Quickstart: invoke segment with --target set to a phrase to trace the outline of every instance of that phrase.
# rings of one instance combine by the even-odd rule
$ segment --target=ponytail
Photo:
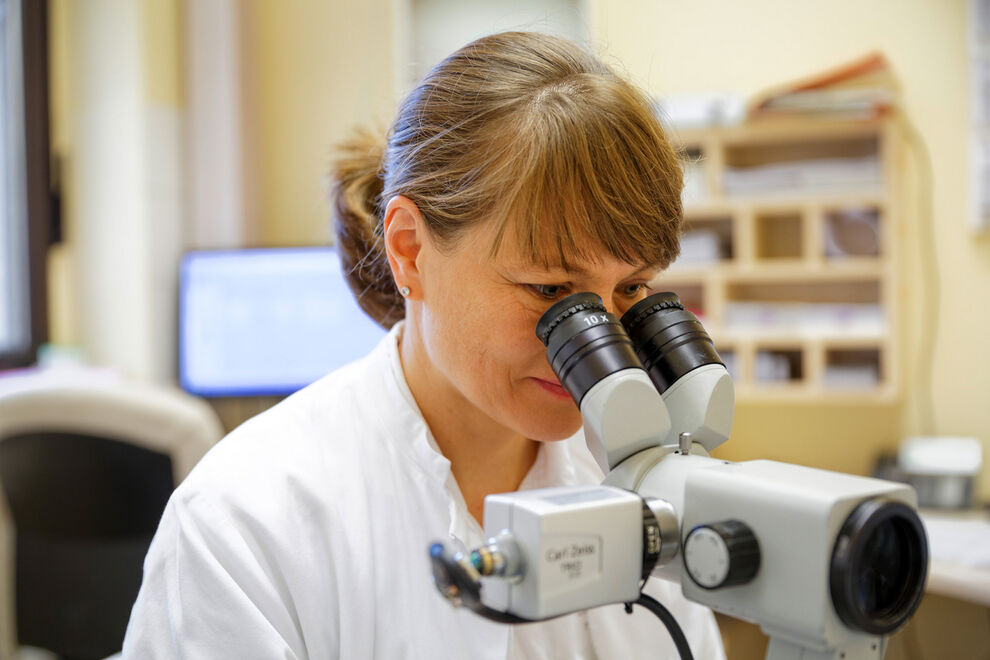
[[[334,231],[344,274],[350,288],[362,309],[380,325],[387,329],[403,318],[405,311],[404,300],[397,291],[387,259],[382,236],[382,222],[378,214],[378,204],[383,188],[381,167],[385,146],[384,137],[378,137],[362,128],[337,149],[337,157],[331,169]]]

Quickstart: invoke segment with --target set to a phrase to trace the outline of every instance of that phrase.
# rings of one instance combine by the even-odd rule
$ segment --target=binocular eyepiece
[[[714,347],[712,340],[694,314],[684,308],[676,294],[668,292],[654,294],[637,303],[619,319],[607,311],[599,296],[585,292],[571,295],[550,307],[538,321],[536,332],[547,348],[547,357],[560,382],[579,406],[584,396],[593,385],[612,373],[629,368],[645,369],[661,395],[680,378],[695,369],[710,364],[723,364]]]
[[[617,318],[607,311],[600,298],[592,293],[576,293],[554,304],[538,321],[536,333],[547,347],[547,358],[561,384],[579,406],[592,386],[613,373],[631,368],[642,368],[630,338]]]

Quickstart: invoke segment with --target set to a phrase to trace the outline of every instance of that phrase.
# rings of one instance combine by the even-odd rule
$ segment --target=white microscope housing
[[[593,294],[575,294],[551,307],[536,327],[555,373],[582,410],[587,445],[607,476],[601,486],[552,488],[486,497],[484,528],[491,540],[469,556],[447,557],[438,545],[431,549],[438,587],[452,600],[468,602],[477,613],[506,622],[541,620],[606,604],[635,602],[650,574],[678,582],[685,597],[723,613],[759,624],[771,639],[767,660],[882,659],[886,636],[908,621],[921,600],[928,567],[927,536],[916,512],[915,492],[906,485],[763,460],[733,463],[709,457],[708,452],[729,438],[734,400],[731,380],[700,323],[672,294],[656,294],[636,305],[618,322]]]

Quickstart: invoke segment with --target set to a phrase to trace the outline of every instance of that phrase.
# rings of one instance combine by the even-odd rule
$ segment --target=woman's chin
[[[556,415],[551,418],[546,412],[537,419],[534,419],[521,430],[530,439],[543,442],[553,442],[566,439],[574,435],[581,427],[582,421],[579,411],[574,409],[563,415]]]

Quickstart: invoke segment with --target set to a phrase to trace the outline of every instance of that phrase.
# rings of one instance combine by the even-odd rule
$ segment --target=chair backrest
[[[68,658],[102,658],[119,651],[132,605],[140,585],[143,560],[170,492],[203,454],[223,435],[219,420],[207,404],[175,390],[119,381],[67,382],[46,375],[16,379],[0,379],[0,591],[0,654],[20,642],[48,649]]]

